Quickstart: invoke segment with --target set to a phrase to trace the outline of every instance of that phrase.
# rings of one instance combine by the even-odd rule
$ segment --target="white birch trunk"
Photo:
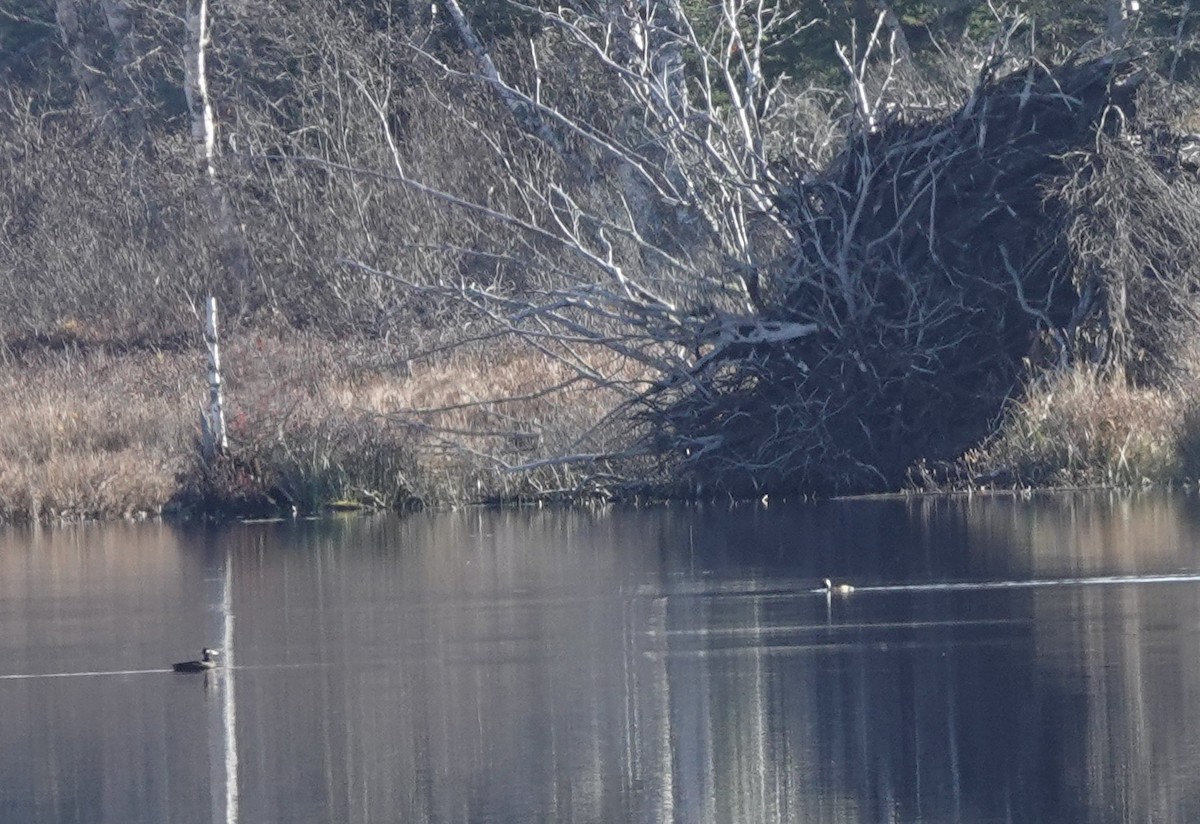
[[[671,33],[671,37],[657,38],[663,42],[655,44],[654,70],[655,76],[660,78],[664,89],[665,104],[681,124],[687,119],[689,109],[686,85],[687,78],[683,39],[677,35],[685,30],[685,13],[680,0],[666,0],[655,9],[663,30]]]
[[[208,351],[208,366],[209,400],[208,405],[201,417],[202,443],[202,451],[206,459],[211,461],[227,450],[228,445],[225,421],[218,334],[217,302],[215,297],[209,296],[206,302],[205,340]]]
[[[210,44],[210,37],[207,0],[188,0],[186,23],[185,95],[191,119],[191,133],[198,160],[210,183],[216,185],[215,155],[216,137],[216,124],[208,89],[207,64],[207,50]]]
[[[662,7],[657,7],[645,0],[610,0],[604,9],[605,21],[611,41],[611,55],[616,64],[629,71],[632,78],[637,78],[642,87],[636,95],[639,100],[650,104],[649,109],[633,103],[614,115],[620,125],[619,138],[628,145],[636,145],[638,138],[632,138],[647,114],[666,127],[660,130],[666,134],[686,120],[686,94],[682,44],[668,35],[679,31],[681,10],[676,0],[670,0]],[[620,164],[618,175],[621,181],[625,200],[639,232],[657,243],[668,243],[667,237],[661,232],[664,216],[651,188],[629,162]],[[647,152],[648,156],[660,163],[672,185],[683,191],[687,185],[669,149],[663,145],[660,153]]]
[[[199,165],[204,176],[208,193],[209,225],[219,248],[222,261],[243,296],[249,283],[250,256],[243,239],[230,202],[217,173],[216,160],[217,154],[216,121],[208,86],[207,51],[211,41],[208,0],[188,0],[186,19],[185,95],[191,118],[191,134]]]

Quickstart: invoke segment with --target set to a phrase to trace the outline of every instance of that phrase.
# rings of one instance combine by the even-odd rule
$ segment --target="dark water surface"
[[[640,511],[463,513],[184,529],[164,524],[0,531],[0,822],[93,822],[1053,822],[1200,822],[1200,498],[1183,493],[907,501],[889,500]],[[230,668],[208,676],[172,674],[167,668],[207,644],[224,646]],[[814,589],[825,576],[855,584],[855,593],[829,598]]]

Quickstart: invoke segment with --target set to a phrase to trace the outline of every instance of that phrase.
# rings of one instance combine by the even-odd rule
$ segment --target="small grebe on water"
[[[173,664],[172,668],[174,672],[188,673],[209,671],[217,667],[217,663],[214,657],[220,654],[219,650],[211,648],[203,648],[201,659]]]
[[[825,593],[831,595],[835,594],[840,595],[846,595],[854,592],[854,587],[848,584],[833,584],[828,577],[823,580]]]

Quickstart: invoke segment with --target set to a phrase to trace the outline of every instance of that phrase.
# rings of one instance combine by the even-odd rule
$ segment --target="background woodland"
[[[723,495],[1184,480],[1195,472],[1196,293],[1200,243],[1194,145],[1197,12],[1188,3],[1032,3],[1005,8],[978,2],[587,2],[564,6],[442,0],[426,5],[388,0],[0,0],[0,321],[7,379],[27,393],[6,443],[0,507],[10,515],[152,511],[172,500],[244,510],[346,501],[366,505],[568,496]],[[200,467],[191,456],[202,299],[219,297],[231,345],[232,453],[221,467]],[[114,498],[117,457],[133,448],[154,471]],[[62,491],[66,467],[87,457],[98,465],[93,478]]]

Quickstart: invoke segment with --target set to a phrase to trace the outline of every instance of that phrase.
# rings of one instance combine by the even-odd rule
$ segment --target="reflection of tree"
[[[211,590],[209,606],[212,626],[205,637],[219,640],[222,656],[221,668],[213,672],[205,672],[203,685],[208,704],[208,748],[212,821],[234,824],[239,820],[239,798],[237,720],[234,684],[235,655],[233,597],[233,560],[230,547],[206,546],[212,567],[207,571]]]
[[[1187,625],[1196,621],[1192,584],[927,592],[863,592],[835,602],[803,591],[816,572],[844,563],[855,581],[898,581],[899,569],[924,580],[1095,570],[1086,545],[1136,569],[1122,542],[1156,543],[1140,561],[1160,570],[1180,563],[1169,547],[1194,546],[1190,513],[1157,503],[975,500],[969,502],[840,504],[770,513],[519,513],[322,525],[281,547],[239,552],[238,598],[255,601],[253,622],[239,608],[239,656],[243,664],[293,663],[316,644],[330,665],[303,671],[244,668],[237,673],[244,786],[262,788],[243,799],[243,818],[267,820],[306,804],[338,821],[390,816],[405,820],[710,821],[927,821],[1197,820],[1198,802],[1192,787],[1200,741],[1191,711],[1200,687],[1189,668]],[[1018,550],[1006,569],[1000,549],[1007,544]]]
[[[1197,794],[1178,776],[1195,774],[1197,734],[1186,721],[1199,690],[1187,673],[1188,635],[1179,633],[1180,615],[1195,615],[1193,583],[1112,587],[1055,587],[1009,593],[965,592],[854,599],[835,605],[827,635],[814,633],[807,607],[750,598],[715,601],[700,612],[671,608],[675,637],[704,637],[703,643],[673,647],[669,666],[677,787],[711,803],[702,816],[716,820],[1093,820],[1190,820],[1196,818]],[[1059,498],[1036,506],[1009,498],[914,505],[908,529],[892,535],[897,542],[943,537],[959,522],[969,527],[949,549],[971,557],[962,572],[986,570],[1002,578],[1035,574],[1045,577],[1178,570],[1178,548],[1195,545],[1196,526],[1180,498]],[[707,707],[703,725],[694,722],[695,707]],[[739,626],[736,642],[717,630]],[[1019,550],[1003,566],[1001,547]]]
[[[675,782],[685,820],[791,820],[814,821],[909,820],[1003,821],[1006,809],[1018,820],[1053,820],[1064,808],[1030,789],[1045,786],[1040,753],[1051,750],[1033,711],[1029,640],[1016,637],[997,647],[948,625],[926,630],[879,630],[851,603],[825,627],[818,623],[823,599],[788,608],[768,600],[745,598],[738,605],[685,613],[672,629],[693,643],[676,644],[669,665]]]
[[[1098,575],[1161,574],[1178,572],[1181,548],[1197,545],[1200,534],[1200,514],[1186,497],[1162,493],[1084,492],[1040,495],[1030,500],[1007,496],[984,496],[952,503],[966,526],[975,564],[997,576],[1047,578]]]
[[[1080,820],[1195,820],[1200,809],[1200,795],[1180,775],[1193,775],[1199,766],[1196,697],[1200,692],[1200,673],[1194,672],[1192,640],[1184,629],[1195,619],[1196,584],[1162,582],[1120,585],[1048,587],[1029,594],[1028,614],[1035,641],[1031,665],[1035,670],[1033,688],[1045,715],[1044,749],[1054,754],[1055,786],[1063,786],[1080,808]],[[998,558],[1006,551],[1019,574],[1038,578],[1173,574],[1196,565],[1185,553],[1200,542],[1200,516],[1189,497],[1157,493],[1094,493],[1040,498],[1033,504],[999,500],[978,503],[969,521],[976,535],[975,548]]]
[[[1195,725],[1200,676],[1194,664],[1194,636],[1184,628],[1195,619],[1195,584],[1143,584],[1115,587],[1083,588],[1067,593],[1040,592],[1034,603],[1035,623],[1047,629],[1038,636],[1039,656],[1046,683],[1057,689],[1070,688],[1078,717],[1077,735],[1064,738],[1063,762],[1068,771],[1068,779],[1095,820],[1156,821],[1195,820],[1200,812],[1200,796],[1191,780],[1179,780],[1200,770],[1199,739]]]

